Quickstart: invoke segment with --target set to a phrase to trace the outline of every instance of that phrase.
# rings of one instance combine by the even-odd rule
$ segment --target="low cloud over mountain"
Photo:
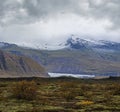
[[[88,35],[93,38],[98,39],[112,40],[116,41],[120,41],[119,35],[120,31],[120,22],[119,20],[120,16],[119,12],[120,8],[120,1],[118,0],[0,0],[0,40],[3,41],[11,42],[20,44],[20,45],[24,44],[28,46],[32,46],[37,45],[48,42],[51,43],[55,43],[59,41],[63,41],[68,38],[68,36],[72,34],[83,35]]]

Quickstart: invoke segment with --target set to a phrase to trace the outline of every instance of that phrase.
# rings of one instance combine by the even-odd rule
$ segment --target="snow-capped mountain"
[[[9,46],[9,44],[4,42],[0,42],[0,49],[2,47]]]
[[[105,44],[101,41],[96,40],[92,39],[84,38],[86,39],[84,39],[79,36],[72,35],[69,39],[68,37],[67,43],[68,45],[70,41],[72,44],[82,44],[86,46],[92,46],[99,45],[103,45]]]
[[[12,44],[4,42],[0,42],[0,48],[4,48],[8,47],[17,46],[16,44]]]
[[[103,43],[103,45],[97,45],[96,48],[104,49],[108,50],[112,49],[110,50],[120,50],[120,43],[118,42],[114,42],[110,41],[100,40],[101,43]]]
[[[86,39],[81,39],[81,38],[77,36],[73,36],[69,38],[66,43],[66,46],[69,46],[69,48],[78,49],[83,49],[84,48],[96,50],[102,50],[100,49],[107,50],[120,50],[120,43],[116,42],[108,41],[104,40],[100,40]]]
[[[120,74],[120,43],[108,41],[100,40],[99,41],[88,39],[83,39],[79,37],[73,36],[69,38],[69,39],[62,43],[56,43],[55,46],[57,46],[54,51],[49,49],[49,44],[45,44],[46,48],[46,50],[41,50],[44,48],[39,46],[36,49],[32,48],[27,48],[24,46],[18,46],[13,44],[3,43],[1,41],[0,46],[1,46],[0,49],[4,51],[6,51],[19,56],[26,56],[31,58],[40,64],[44,66],[47,71],[53,73],[51,72],[58,73],[80,74],[84,74],[107,75],[115,75]]]
[[[79,49],[77,50],[82,49],[90,49],[100,51],[119,51],[120,49],[120,43],[116,42],[109,41],[103,40],[86,39],[84,39],[82,38],[84,37],[73,35],[69,37],[66,41],[52,44],[48,43],[37,45],[32,46],[34,47],[30,47],[26,45],[20,46],[26,49],[31,49],[46,50],[53,50],[68,49]],[[4,42],[0,42],[0,48],[4,48],[9,47],[7,48],[13,47],[17,47],[17,45],[16,44],[12,44]]]

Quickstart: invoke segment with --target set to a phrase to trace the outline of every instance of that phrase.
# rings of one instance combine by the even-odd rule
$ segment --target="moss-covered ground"
[[[120,112],[120,78],[103,79],[99,80],[85,79],[81,79],[67,78],[63,77],[61,78],[52,78],[54,79],[48,78],[49,79],[43,78],[37,78],[17,79],[0,79],[0,112]],[[32,100],[18,99],[13,96],[13,89],[15,85],[16,84],[22,80],[28,80],[26,81],[34,80],[36,84],[37,88],[37,94],[36,98]]]

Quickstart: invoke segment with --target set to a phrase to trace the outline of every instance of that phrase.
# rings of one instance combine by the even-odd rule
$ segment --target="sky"
[[[88,38],[92,39],[103,40],[110,40],[120,42],[120,0],[0,0],[0,41],[5,42],[15,43],[21,45],[32,47],[43,45],[47,43],[53,45],[64,42],[67,39],[72,35],[77,35],[81,38],[88,39]]]

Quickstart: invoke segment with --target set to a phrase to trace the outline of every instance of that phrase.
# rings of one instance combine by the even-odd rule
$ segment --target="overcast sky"
[[[55,44],[63,41],[69,37],[73,34],[78,35],[82,38],[89,38],[98,39],[102,40],[103,39],[107,40],[120,41],[120,0],[0,0],[0,41],[2,41],[20,44],[20,45],[35,46],[46,43],[53,44]]]

